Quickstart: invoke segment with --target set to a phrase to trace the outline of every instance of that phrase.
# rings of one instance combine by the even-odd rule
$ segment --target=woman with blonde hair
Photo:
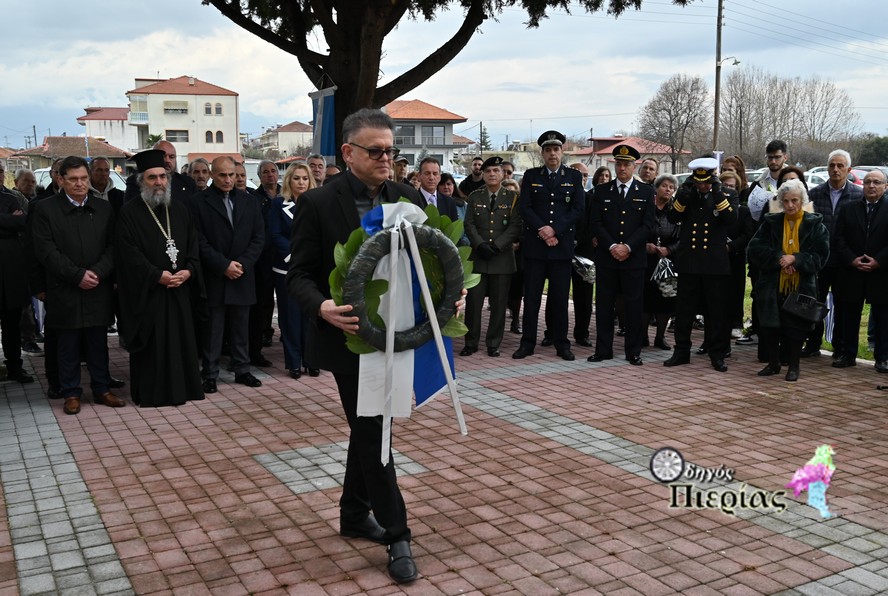
[[[284,175],[280,196],[273,199],[268,222],[268,234],[275,248],[275,261],[273,269],[278,311],[278,321],[284,349],[285,366],[292,378],[299,379],[304,369],[311,376],[318,376],[320,371],[307,361],[304,354],[308,327],[308,318],[301,310],[297,302],[290,297],[287,290],[286,277],[291,246],[290,234],[296,202],[301,195],[308,190],[316,187],[313,175],[308,165],[302,161],[290,165]]]

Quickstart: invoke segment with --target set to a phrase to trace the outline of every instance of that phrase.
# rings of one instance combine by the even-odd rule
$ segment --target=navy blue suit
[[[560,166],[552,177],[546,166],[529,169],[523,177],[519,201],[520,211],[524,224],[524,232],[521,246],[524,260],[524,300],[523,331],[520,346],[523,351],[532,354],[536,341],[541,298],[545,280],[549,280],[547,303],[552,302],[550,328],[553,344],[559,354],[571,348],[567,338],[568,322],[568,301],[571,276],[571,261],[573,257],[577,222],[583,217],[585,206],[585,193],[583,187],[582,175],[579,171]],[[554,229],[558,243],[550,248],[539,236],[539,230],[546,225]]]
[[[595,187],[595,204],[591,213],[590,234],[598,240],[594,255],[598,288],[596,299],[596,343],[595,354],[608,357],[613,355],[614,316],[617,295],[623,295],[625,307],[625,337],[624,352],[627,359],[638,357],[640,353],[645,323],[642,319],[645,270],[647,265],[646,242],[655,225],[654,188],[632,178],[626,184],[626,197],[622,196],[619,189],[620,181],[616,180]],[[628,258],[619,262],[611,253],[609,248],[615,244],[626,244],[630,250]]]

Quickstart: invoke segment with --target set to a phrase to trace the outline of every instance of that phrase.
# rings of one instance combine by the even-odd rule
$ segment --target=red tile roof
[[[286,132],[305,133],[312,133],[314,128],[310,125],[296,121],[291,122],[291,123],[280,126],[267,132],[274,133]]]
[[[291,156],[289,157],[283,158],[275,161],[276,164],[280,165],[285,164],[289,164],[295,162],[305,161],[307,157],[301,156]]]
[[[647,154],[671,154],[671,149],[667,146],[647,139],[631,136],[629,137],[614,137],[607,140],[614,140],[611,144],[606,145],[602,147],[597,151],[590,147],[570,152],[570,154],[575,156],[592,155],[611,155],[615,146],[622,144],[626,144],[631,146],[638,150],[643,156]],[[683,150],[679,154],[689,154],[691,151]],[[598,142],[605,139],[597,138]]]
[[[463,122],[467,121],[466,117],[461,116],[419,100],[395,100],[384,107],[383,110],[392,118],[396,120],[431,120],[440,121]]]
[[[82,125],[85,120],[128,120],[129,108],[123,107],[85,107],[86,114],[77,118]]]
[[[121,158],[130,156],[134,154],[113,146],[106,142],[93,137],[72,136],[51,136],[45,137],[43,145],[17,152],[15,156],[40,156],[48,158],[66,157],[68,156]],[[89,149],[87,153],[87,140]]]
[[[453,134],[453,144],[464,145],[470,145],[476,142],[476,141],[470,138],[462,136],[463,135]]]
[[[161,81],[130,90],[126,94],[159,94],[182,95],[215,95],[238,96],[236,92],[202,81],[194,77],[184,76]]]

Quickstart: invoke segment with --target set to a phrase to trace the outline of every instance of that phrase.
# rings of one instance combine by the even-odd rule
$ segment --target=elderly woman
[[[789,369],[785,377],[788,382],[798,380],[802,343],[814,326],[809,322],[782,310],[781,306],[789,295],[794,292],[810,296],[817,296],[817,273],[825,264],[829,255],[829,235],[820,214],[813,213],[804,184],[799,180],[784,181],[776,193],[783,211],[765,215],[758,230],[750,242],[747,251],[750,264],[758,267],[760,273],[755,286],[756,296],[755,307],[758,311],[760,341],[765,344],[769,364],[758,373],[759,377],[779,374],[781,369],[780,348],[781,341],[788,345]]]
[[[303,161],[289,166],[285,172],[281,187],[281,196],[273,199],[268,220],[268,233],[275,250],[275,261],[273,269],[278,311],[278,319],[284,351],[285,366],[292,378],[299,379],[303,371],[303,364],[310,376],[318,376],[320,371],[305,360],[306,337],[309,323],[308,318],[287,291],[286,276],[291,248],[290,231],[292,227],[295,205],[300,195],[316,186],[311,170]]]
[[[656,321],[656,330],[653,345],[662,350],[672,349],[665,341],[665,334],[669,320],[675,309],[675,297],[664,297],[658,286],[651,278],[656,267],[660,260],[673,254],[678,246],[679,226],[668,221],[666,215],[671,207],[673,197],[678,185],[677,179],[672,174],[661,174],[654,179],[655,197],[655,216],[656,224],[651,231],[646,245],[647,259],[645,288],[643,297],[644,317],[647,322]],[[648,346],[648,336],[646,331],[641,345]]]

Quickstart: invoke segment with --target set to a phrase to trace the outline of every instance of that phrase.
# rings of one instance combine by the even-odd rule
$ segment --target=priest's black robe
[[[175,269],[167,252],[166,240],[144,201],[140,198],[124,204],[119,213],[116,229],[115,245],[120,309],[119,332],[130,355],[131,395],[135,403],[151,407],[177,405],[204,398],[199,370],[199,354],[195,336],[192,305],[200,293],[199,257],[197,234],[187,208],[179,202],[173,202],[169,207],[172,237],[178,250]],[[191,271],[191,277],[178,288],[169,288],[159,283],[164,270],[173,274],[184,269]],[[163,228],[167,230],[167,214],[162,206],[153,211]]]

